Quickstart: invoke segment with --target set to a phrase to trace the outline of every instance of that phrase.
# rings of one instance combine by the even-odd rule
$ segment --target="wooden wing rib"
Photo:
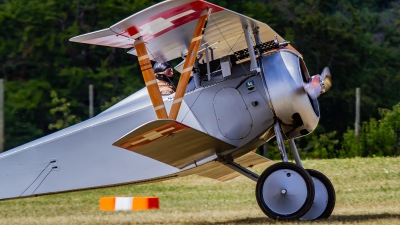
[[[227,150],[235,148],[234,146],[180,123],[173,120],[165,120],[156,120],[148,123],[132,131],[121,138],[112,145],[140,154],[181,169],[192,164],[200,161],[214,154]]]
[[[262,42],[270,41],[276,38],[281,42],[284,39],[274,31],[266,24],[250,18],[205,1],[197,0],[174,0],[160,3],[135,14],[121,21],[107,29],[75,37],[69,40],[77,42],[123,48],[133,48],[133,44],[135,39],[142,37],[146,43],[146,47],[150,53],[150,59],[154,61],[158,61],[162,62],[171,60],[187,54],[188,48],[199,17],[202,12],[207,9],[213,10],[204,35],[201,49],[212,45],[215,60],[219,58],[240,50],[247,48],[243,31],[243,26],[258,27]],[[136,55],[135,49],[131,49],[128,53]]]

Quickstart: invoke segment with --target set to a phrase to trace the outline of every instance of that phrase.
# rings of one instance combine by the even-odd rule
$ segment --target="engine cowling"
[[[290,139],[306,135],[313,131],[318,124],[320,115],[318,101],[310,98],[304,89],[304,84],[307,83],[310,76],[301,56],[290,50],[283,49],[266,55],[261,58],[265,90],[269,100],[269,105],[275,116],[280,122],[283,131],[288,139]],[[273,136],[270,131],[270,135],[265,135],[264,138],[267,142]]]

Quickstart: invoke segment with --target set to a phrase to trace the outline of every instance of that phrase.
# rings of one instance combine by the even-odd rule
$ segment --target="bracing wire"
[[[227,40],[222,32],[215,21],[214,20],[210,14],[210,17],[213,23],[217,28],[220,33],[230,48],[230,49],[226,55],[227,56],[228,56],[230,52],[234,52],[233,49],[237,43],[244,33],[243,31],[236,41],[233,46],[230,46],[229,42]],[[240,64],[242,67],[245,72],[246,70],[242,64],[240,62]],[[239,60],[235,55],[236,60],[239,61]],[[216,69],[218,70],[220,67],[220,66]]]

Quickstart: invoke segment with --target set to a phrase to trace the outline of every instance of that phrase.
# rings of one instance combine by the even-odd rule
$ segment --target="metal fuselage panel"
[[[224,81],[220,83],[196,90],[202,92],[197,96],[186,95],[185,100],[193,113],[204,128],[204,132],[221,140],[238,147],[241,147],[260,135],[269,127],[273,125],[273,117],[266,100],[263,86],[260,75],[254,76],[249,75],[245,76],[241,76]],[[247,90],[245,83],[252,80],[256,86],[251,90]]]
[[[0,199],[11,198],[80,189],[123,183],[159,177],[178,172],[178,169],[146,157],[111,145],[116,140],[134,128],[146,122],[150,119],[156,119],[152,107],[147,107],[117,116],[102,116],[91,119],[71,127],[10,151],[5,152],[0,155],[0,167],[2,171],[0,186]]]

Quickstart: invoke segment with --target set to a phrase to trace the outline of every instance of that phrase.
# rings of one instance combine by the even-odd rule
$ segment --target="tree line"
[[[117,101],[131,94],[144,86],[135,56],[130,55],[123,49],[89,45],[69,42],[69,38],[82,34],[106,28],[127,17],[160,1],[144,0],[106,0],[102,1],[86,0],[59,1],[55,0],[34,1],[26,0],[5,0],[0,3],[0,75],[5,81],[5,149],[12,148],[88,118],[88,85],[93,84],[95,88],[95,113],[99,113]],[[234,1],[208,0],[211,2],[266,23],[287,40],[302,54],[311,74],[319,74],[325,66],[329,66],[333,77],[333,87],[319,98],[321,114],[320,124],[314,133],[298,141],[299,147],[310,154],[321,151],[320,144],[331,147],[330,153],[324,156],[321,152],[320,157],[341,157],[341,150],[348,148],[344,136],[354,127],[355,109],[355,87],[361,87],[361,121],[368,121],[372,118],[379,122],[380,114],[379,108],[390,109],[400,101],[400,0],[302,0],[238,0]]]

